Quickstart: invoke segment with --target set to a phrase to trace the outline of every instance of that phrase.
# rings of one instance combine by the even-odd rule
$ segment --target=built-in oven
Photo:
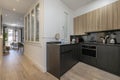
[[[92,57],[97,57],[96,50],[96,46],[95,45],[91,45],[87,44],[88,45],[82,45],[82,55],[84,55]]]
[[[88,44],[84,44],[81,46],[82,54],[81,52],[82,57],[82,61],[91,65],[92,65],[96,66],[97,62],[97,49],[96,45]]]

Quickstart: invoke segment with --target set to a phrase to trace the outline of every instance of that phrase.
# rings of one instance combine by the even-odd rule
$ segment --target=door
[[[68,27],[68,14],[69,13],[65,12],[64,13],[63,26],[63,37],[65,41],[68,41],[69,39],[69,35],[67,34],[69,34],[68,30],[69,32]]]

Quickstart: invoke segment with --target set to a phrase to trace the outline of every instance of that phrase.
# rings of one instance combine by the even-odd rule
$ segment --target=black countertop
[[[79,44],[84,45],[84,44],[87,45],[98,45],[111,46],[119,46],[120,48],[120,43],[115,44],[111,44],[107,43],[106,44],[94,42],[88,42],[76,43],[64,42],[66,43],[56,42],[47,42],[47,44],[59,45],[60,46],[73,45]]]
[[[79,44],[81,43],[76,43],[64,42],[65,43],[59,42],[47,42],[47,44],[60,45],[60,46],[71,45]]]
[[[95,42],[83,42],[85,43],[80,43],[82,44],[95,45],[99,45],[112,46],[120,46],[120,43],[115,44],[105,43],[107,44],[99,43],[95,43],[97,42],[93,43]]]

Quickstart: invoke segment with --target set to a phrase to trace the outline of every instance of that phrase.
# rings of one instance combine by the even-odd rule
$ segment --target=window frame
[[[24,25],[25,27],[24,27],[24,34],[26,39],[25,39],[25,42],[30,42],[30,43],[40,43],[40,14],[39,14],[39,41],[36,41],[36,30],[38,30],[36,29],[36,8],[39,5],[40,8],[40,3],[38,2],[30,9],[29,12],[24,16]],[[31,30],[33,26],[32,26],[31,19],[32,19],[32,11],[34,11],[34,15],[35,15],[35,17],[33,18],[34,19],[34,32],[33,32],[33,36],[34,36],[33,41],[32,41],[31,36],[32,36],[32,32],[31,32],[32,30]],[[30,15],[30,40],[28,40],[28,37],[29,37],[28,28],[29,26],[28,26],[28,15]],[[25,18],[27,18],[27,21],[25,21]],[[39,13],[41,12],[39,11]],[[27,30],[25,30],[27,28]],[[27,31],[27,32],[25,32],[25,31]],[[26,23],[27,23],[27,26]],[[28,35],[26,36],[26,35]],[[26,33],[27,33],[27,34]]]

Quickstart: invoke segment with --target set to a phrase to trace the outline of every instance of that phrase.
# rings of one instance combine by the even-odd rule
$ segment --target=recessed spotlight
[[[6,14],[5,16],[7,17],[9,15]]]
[[[16,0],[18,2],[21,0]]]
[[[16,11],[15,7],[14,9],[13,7],[13,11]]]

